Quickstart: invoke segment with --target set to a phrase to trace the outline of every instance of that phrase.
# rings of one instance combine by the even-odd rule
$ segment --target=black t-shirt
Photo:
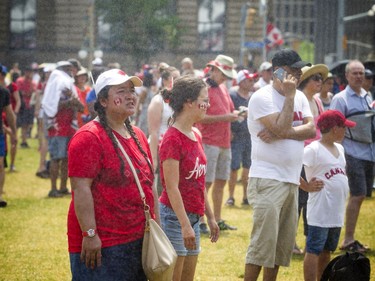
[[[10,105],[10,95],[9,90],[1,86],[0,87],[0,112],[2,113],[4,109],[6,106]],[[3,118],[0,118],[0,133],[3,133]]]

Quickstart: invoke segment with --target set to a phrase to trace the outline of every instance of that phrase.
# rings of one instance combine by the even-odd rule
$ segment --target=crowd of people
[[[17,148],[29,149],[28,140],[36,123],[40,157],[35,176],[50,180],[49,198],[72,196],[68,217],[68,238],[71,268],[74,280],[98,280],[108,278],[115,280],[147,280],[141,265],[142,240],[145,224],[144,203],[150,208],[151,214],[162,227],[175,248],[178,256],[172,280],[193,280],[200,250],[201,235],[208,235],[213,243],[219,240],[220,231],[237,230],[222,217],[222,206],[235,206],[234,192],[237,184],[241,185],[242,205],[250,205],[254,209],[250,243],[247,250],[244,281],[257,280],[263,268],[263,280],[276,280],[280,266],[288,266],[293,254],[304,254],[304,280],[318,281],[330,259],[330,253],[337,248],[341,230],[345,225],[345,234],[340,250],[366,253],[370,248],[354,238],[363,199],[372,196],[375,155],[375,141],[357,137],[372,128],[359,125],[370,115],[358,113],[374,111],[374,73],[357,60],[350,60],[345,69],[346,85],[337,85],[335,77],[326,65],[306,63],[294,50],[285,49],[277,51],[272,60],[261,63],[257,71],[237,66],[231,57],[220,54],[206,64],[203,70],[195,69],[192,59],[185,57],[179,66],[172,66],[165,62],[146,64],[134,75],[128,75],[118,63],[103,64],[103,60],[94,60],[89,70],[74,58],[51,63],[34,64],[21,70],[17,63],[9,70],[0,64],[1,109],[3,114],[0,136],[0,207],[7,207],[3,193],[8,154],[10,171],[16,171]],[[306,243],[301,249],[295,244],[299,217],[303,220]],[[139,196],[137,177],[142,185],[144,197]],[[229,196],[224,203],[226,185]]]

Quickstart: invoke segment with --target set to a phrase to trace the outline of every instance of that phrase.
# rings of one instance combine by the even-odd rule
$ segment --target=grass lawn
[[[52,281],[71,280],[67,248],[66,219],[67,212],[70,201],[69,197],[51,199],[47,197],[51,182],[47,179],[41,179],[35,176],[39,155],[37,151],[37,143],[36,139],[29,139],[30,149],[19,149],[16,162],[17,173],[6,173],[5,194],[4,198],[8,201],[8,207],[0,209],[0,280],[8,281],[15,280],[45,280]],[[218,242],[213,245],[206,236],[202,236],[202,251],[199,257],[196,275],[196,280],[208,281],[213,280],[233,281],[243,279],[245,254],[249,241],[252,219],[252,209],[240,205],[242,188],[238,185],[235,196],[236,203],[234,207],[223,207],[223,217],[229,224],[239,227],[236,231],[223,231]],[[375,198],[365,200],[362,207],[358,225],[356,238],[375,249]],[[302,268],[303,256],[294,256],[290,268],[280,268],[278,280],[298,281],[303,280],[303,273]],[[371,251],[368,255],[372,265],[372,280],[375,280],[375,251]],[[301,223],[296,241],[302,247],[304,243]],[[336,251],[333,255],[339,255],[341,251]],[[227,198],[227,188],[223,199]]]

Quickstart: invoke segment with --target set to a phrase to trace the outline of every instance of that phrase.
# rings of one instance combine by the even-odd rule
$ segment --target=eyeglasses
[[[314,74],[316,75],[312,75],[310,79],[314,81],[315,81],[319,82],[317,81],[323,81],[323,79],[321,75],[319,74]]]

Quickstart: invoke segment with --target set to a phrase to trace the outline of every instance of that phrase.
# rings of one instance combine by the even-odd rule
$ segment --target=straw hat
[[[324,64],[315,64],[317,65],[307,66],[304,67],[300,70],[302,70],[302,74],[300,79],[300,83],[305,80],[311,76],[315,74],[321,74],[324,82],[328,76],[329,71],[327,66]]]
[[[234,79],[237,77],[237,73],[234,69],[234,62],[232,58],[228,56],[222,55],[218,55],[214,60],[207,63],[207,66],[212,66],[216,67],[226,76],[230,78]]]

